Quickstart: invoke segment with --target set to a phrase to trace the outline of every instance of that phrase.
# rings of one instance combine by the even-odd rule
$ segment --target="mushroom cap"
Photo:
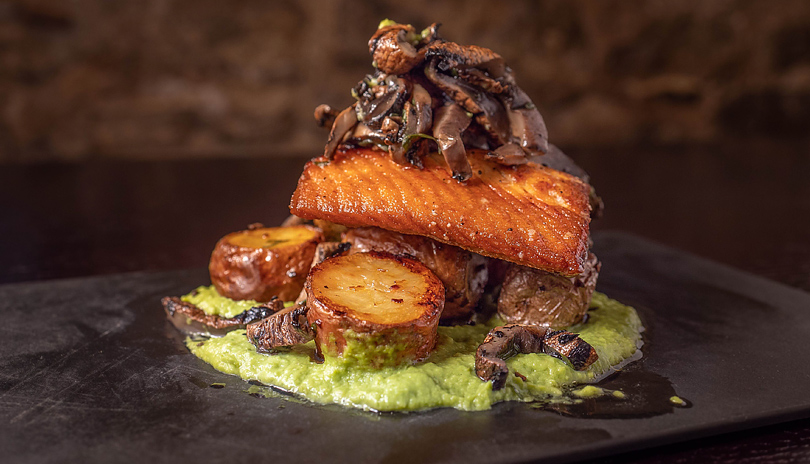
[[[421,37],[411,25],[396,24],[379,28],[369,41],[369,49],[376,67],[384,73],[396,75],[405,74],[418,65],[423,59],[423,54],[419,53],[412,42]]]

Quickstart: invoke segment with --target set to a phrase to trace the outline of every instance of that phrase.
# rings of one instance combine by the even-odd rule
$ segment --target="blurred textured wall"
[[[548,122],[551,140],[562,146],[596,147],[610,145],[702,143],[752,137],[807,139],[810,128],[810,2],[805,0],[757,1],[688,0],[674,1],[514,1],[499,3],[472,1],[315,1],[305,2],[254,0],[0,0],[0,162],[83,159],[93,157],[270,156],[281,152],[314,155],[320,151],[327,135],[313,125],[312,111],[319,102],[342,107],[352,102],[348,90],[371,69],[366,43],[380,19],[387,17],[422,28],[434,21],[443,22],[442,35],[450,40],[489,47],[501,53],[515,70],[520,85],[531,95]]]

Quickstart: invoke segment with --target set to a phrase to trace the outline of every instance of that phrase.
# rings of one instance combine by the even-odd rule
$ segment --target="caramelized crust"
[[[315,327],[315,341],[319,352],[344,356],[348,341],[353,340],[362,346],[362,355],[355,361],[377,367],[422,361],[429,356],[437,341],[437,328],[444,304],[444,288],[441,281],[426,267],[414,259],[378,252],[368,252],[330,258],[313,267],[307,278],[305,289],[307,293],[308,322]]]
[[[442,324],[462,323],[470,320],[487,282],[487,258],[456,247],[441,243],[426,237],[402,234],[377,228],[353,228],[343,234],[343,240],[351,245],[351,253],[374,251],[379,251],[399,255],[411,256],[431,270],[442,282],[445,288],[445,300],[441,318]]]
[[[339,151],[331,161],[318,157],[307,164],[292,198],[290,207],[292,214],[307,219],[324,219],[351,227],[374,226],[406,234],[425,236],[481,254],[552,272],[571,276],[581,273],[587,253],[589,228],[589,185],[573,176],[532,163],[516,166],[503,166],[486,159],[486,150],[467,150],[474,176],[465,183],[456,181],[441,155],[435,154],[423,158],[424,169],[396,164],[386,152],[370,149]]]

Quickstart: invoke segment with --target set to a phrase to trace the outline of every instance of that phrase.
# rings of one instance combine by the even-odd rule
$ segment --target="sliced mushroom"
[[[525,106],[518,108],[509,108],[507,114],[513,137],[520,141],[520,146],[528,152],[535,152],[540,151],[544,153],[548,152],[548,130],[542,116],[533,103],[529,102]],[[524,92],[518,89],[520,93]]]
[[[508,141],[511,135],[508,121],[502,104],[492,95],[471,85],[460,79],[444,74],[437,69],[441,62],[435,59],[425,68],[425,76],[433,83],[443,91],[454,101],[471,113],[477,115],[476,121],[497,140],[501,143]]]
[[[511,98],[503,103],[507,111],[512,137],[517,140],[522,148],[528,153],[534,153],[539,151],[545,153],[549,150],[548,143],[548,134],[546,125],[541,115],[524,91],[513,85],[510,88]]]
[[[449,167],[452,171],[452,177],[461,182],[468,180],[473,174],[467,158],[462,138],[462,133],[468,126],[471,120],[464,109],[454,103],[449,103],[436,110],[435,121],[433,129],[433,134]]]
[[[521,147],[528,153],[532,153],[540,152],[544,153],[548,151],[548,137],[545,123],[539,112],[533,108],[520,108],[522,109],[509,110],[507,114],[509,119],[512,136],[518,140]]]
[[[381,87],[384,89],[382,94],[374,98],[370,98],[370,93],[363,94],[357,104],[356,112],[360,120],[374,129],[379,129],[382,122],[385,118],[393,113],[397,113],[408,96],[408,86],[405,80],[391,75],[385,77],[385,82]]]
[[[184,301],[177,297],[164,297],[161,302],[170,321],[179,330],[187,335],[202,334],[221,336],[232,330],[243,328],[249,323],[263,319],[283,309],[283,302],[279,299],[274,299],[267,303],[249,309],[231,318],[226,318],[216,315],[207,314],[203,310],[192,304]]]
[[[513,143],[507,143],[488,153],[488,157],[494,159],[499,163],[503,165],[518,165],[527,163],[528,161],[526,154],[522,148]]]
[[[598,355],[595,349],[576,334],[562,330],[549,330],[545,336],[545,344],[544,353],[559,359],[567,360],[573,369],[579,371],[584,370],[598,360]]]
[[[440,58],[439,70],[446,71],[457,67],[468,68],[475,67],[486,71],[492,76],[496,78],[503,76],[506,72],[506,67],[502,57],[490,49],[473,45],[469,46],[460,45],[453,42],[441,42],[437,41],[430,44],[425,47],[425,60],[430,60],[434,58]]]
[[[483,111],[477,104],[473,95],[478,92],[473,88],[464,82],[443,73],[439,71],[438,67],[442,61],[434,59],[425,66],[424,72],[426,77],[448,97],[471,113],[479,113]]]
[[[308,310],[305,305],[296,305],[284,309],[262,320],[247,325],[246,334],[249,341],[256,347],[258,352],[265,353],[273,352],[280,348],[306,343],[314,338],[314,331],[307,322],[307,314]]]
[[[415,107],[409,101],[405,103],[403,111],[404,117],[404,123],[400,128],[396,142],[389,145],[389,152],[393,160],[397,163],[403,165],[408,163],[407,152],[411,147],[411,142],[410,137],[416,133],[417,116]]]
[[[432,124],[433,115],[431,106],[432,102],[430,95],[424,87],[418,84],[414,84],[411,93],[411,99],[405,102],[403,109],[404,121],[398,136],[397,142],[388,147],[394,161],[400,164],[405,164],[410,161],[413,162],[414,157],[408,155],[416,151],[416,145],[425,135],[429,130]]]
[[[416,118],[415,133],[426,133],[432,125],[432,100],[427,90],[422,86],[418,84],[413,84],[412,95],[411,101],[415,112]]]
[[[472,176],[466,158],[465,142],[471,147],[492,150],[492,155],[500,164],[513,165],[525,163],[527,157],[549,152],[547,128],[542,117],[526,93],[516,85],[514,75],[501,56],[487,48],[461,45],[440,39],[437,34],[438,23],[418,33],[412,26],[399,24],[386,20],[368,42],[376,69],[353,89],[358,124],[342,112],[337,118],[325,151],[326,158],[330,157],[341,142],[346,141],[364,147],[372,145],[389,152],[393,160],[400,164],[421,165],[421,154],[433,148],[429,133],[433,124],[433,135],[451,167],[456,178],[462,181]],[[441,109],[443,102],[452,101],[474,118],[475,125],[468,121],[456,131],[456,127],[438,127],[441,122],[447,123],[447,111]],[[327,118],[330,113],[319,107],[318,119]],[[443,111],[444,121],[439,121],[438,111]],[[431,110],[435,105],[440,107],[435,116]]]
[[[332,156],[345,135],[351,131],[358,123],[355,110],[355,104],[352,104],[338,114],[332,126],[331,132],[326,144],[324,152],[324,157],[331,159]]]
[[[459,77],[471,84],[493,94],[500,94],[506,92],[508,89],[508,85],[490,76],[482,70],[475,68],[464,69],[458,70]]]
[[[364,143],[370,143],[381,146],[386,145],[386,136],[381,130],[375,130],[364,124],[360,123],[354,127],[349,139],[357,141],[362,145]]]
[[[590,345],[575,334],[561,330],[555,331],[540,327],[515,324],[510,324],[492,329],[478,348],[476,353],[475,364],[476,374],[481,380],[493,382],[493,390],[498,390],[504,387],[508,374],[508,369],[505,359],[519,353],[544,353],[562,359],[566,359],[575,370],[584,370],[599,358],[597,353]]]

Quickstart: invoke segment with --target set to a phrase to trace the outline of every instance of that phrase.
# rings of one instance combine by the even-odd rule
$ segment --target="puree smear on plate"
[[[574,371],[562,360],[540,353],[516,355],[508,360],[510,371],[521,374],[526,380],[517,375],[510,375],[503,390],[493,391],[491,382],[483,382],[474,374],[474,353],[490,329],[499,324],[497,319],[486,324],[440,327],[437,347],[426,361],[415,365],[377,369],[358,368],[355,357],[362,357],[363,353],[354,353],[349,342],[343,357],[326,357],[322,364],[311,361],[315,348],[312,342],[273,355],[259,354],[240,329],[220,338],[213,338],[202,342],[188,339],[187,344],[192,353],[222,372],[276,387],[316,403],[326,404],[333,403],[369,410],[384,411],[412,411],[443,407],[450,407],[463,410],[484,410],[501,401],[540,401],[562,396],[567,387],[577,384],[593,382],[611,372],[611,368],[636,354],[641,341],[642,326],[635,310],[599,293],[594,293],[587,323],[569,328],[597,349],[600,359],[583,371]]]

